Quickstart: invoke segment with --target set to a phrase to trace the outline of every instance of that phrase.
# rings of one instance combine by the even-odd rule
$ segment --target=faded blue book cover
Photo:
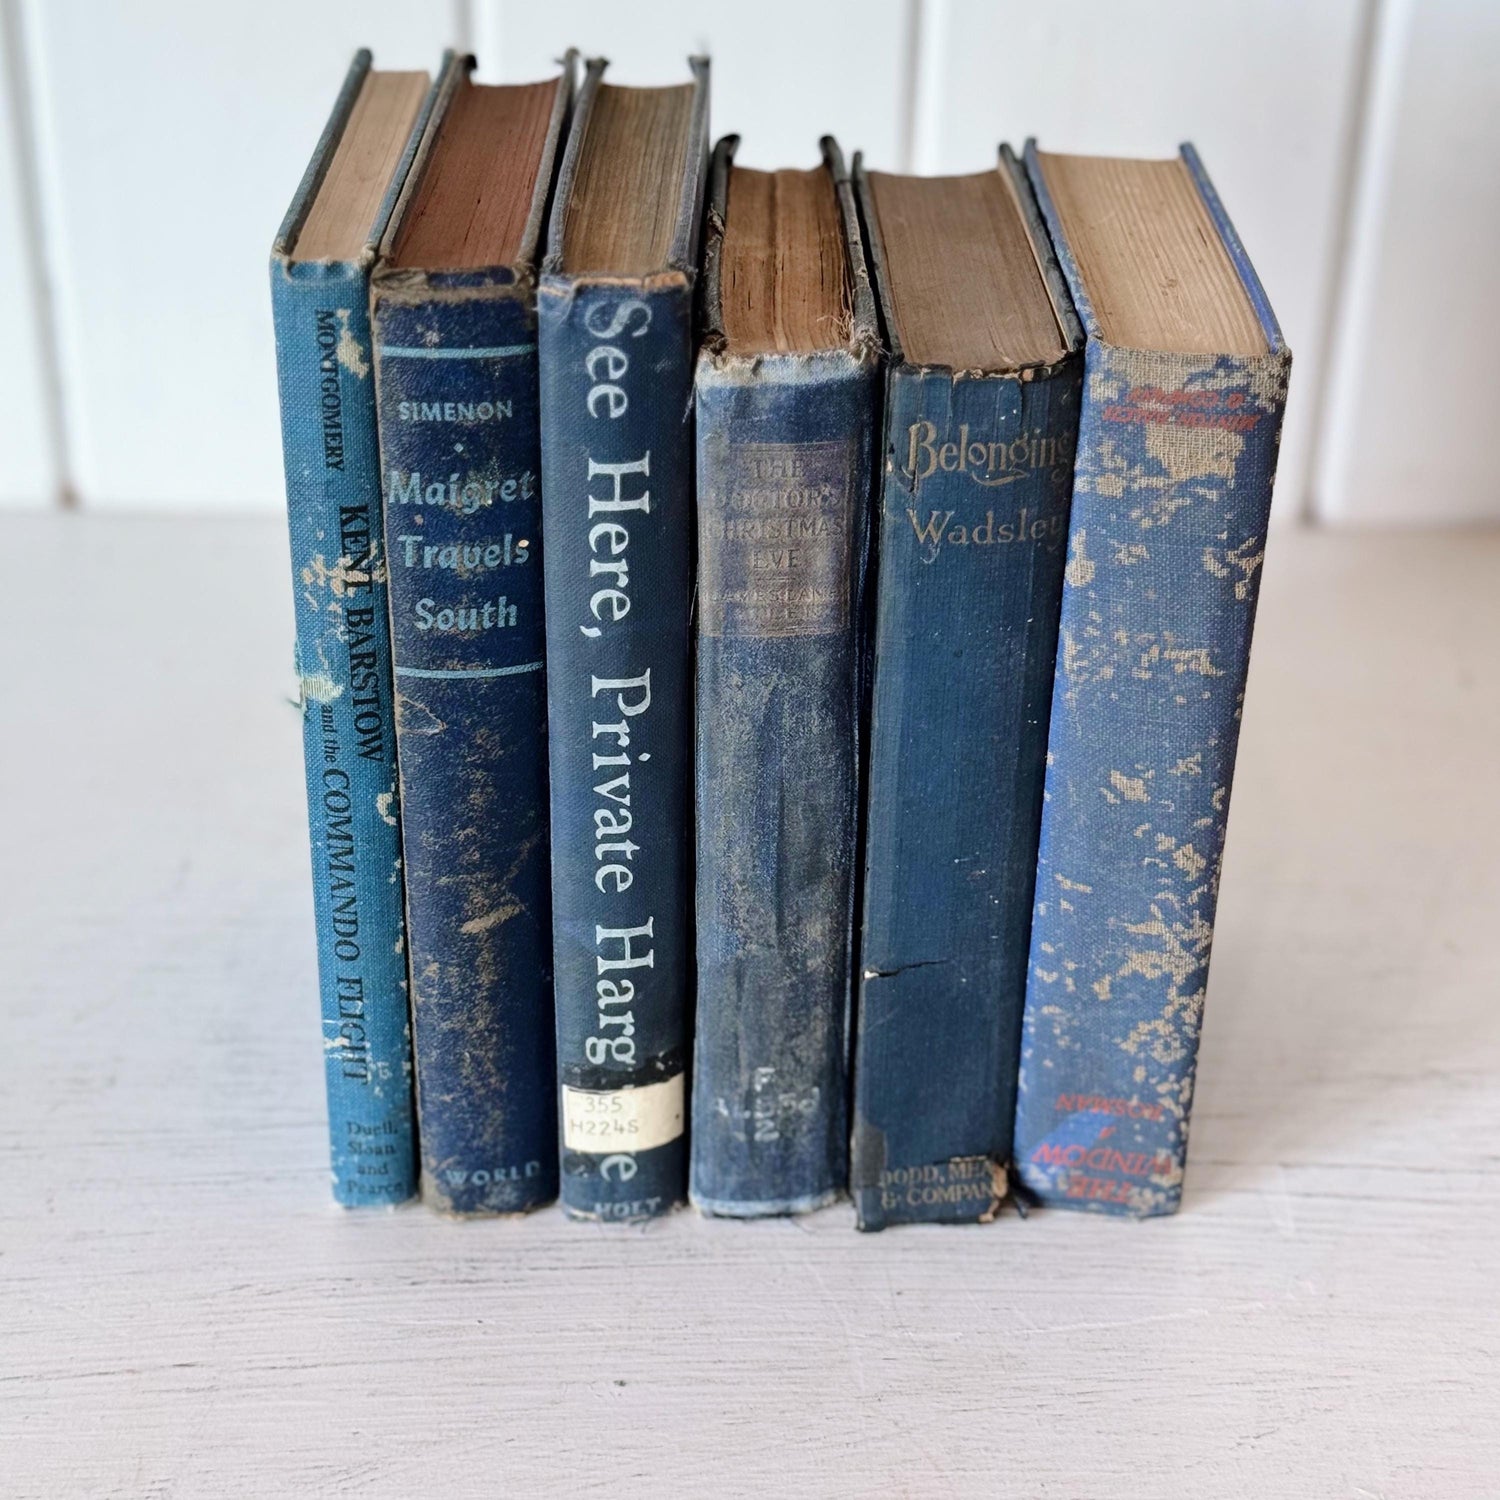
[[[351,259],[300,259],[297,242],[371,73],[369,52],[357,54],[333,113],[272,250],[271,273],[296,620],[296,665],[300,687],[334,1195],[347,1207],[399,1203],[415,1194],[417,1182],[386,568],[382,534],[373,365],[367,303],[370,266],[425,118],[421,112],[361,251]]]
[[[993,1219],[1006,1195],[1047,723],[1079,406],[1082,339],[1019,165],[1007,152],[999,164],[1057,322],[1057,358],[1043,365],[987,371],[914,364],[901,348],[876,201],[869,180],[859,173],[861,201],[891,353],[877,544],[868,798],[856,1049],[851,1185],[861,1229],[906,1222],[972,1222]]]
[[[1179,1206],[1232,778],[1290,358],[1266,299],[1194,151],[1181,155],[1265,333],[1262,356],[1163,353],[1106,343],[1033,145],[1027,147],[1028,168],[1088,337],[1087,369],[1052,715],[1016,1128],[1016,1168],[1027,1191],[1041,1202],[1130,1215],[1168,1214]]]
[[[696,681],[697,995],[690,1182],[692,1203],[704,1212],[733,1216],[805,1212],[837,1198],[847,1187],[849,1029],[859,748],[859,626],[879,394],[881,348],[852,190],[836,144],[822,142],[827,193],[840,221],[847,325],[841,347],[805,352],[741,352],[724,327],[724,230],[735,214],[732,157],[738,138],[728,137],[715,151],[704,258],[704,340],[697,364],[698,604]]]
[[[690,841],[690,675],[693,527],[693,294],[707,147],[707,64],[694,60],[695,90],[671,247],[665,265],[646,275],[568,270],[566,231],[581,154],[601,86],[602,62],[589,63],[558,185],[539,303],[550,773],[552,798],[553,918],[563,1206],[571,1217],[619,1221],[651,1218],[682,1202],[686,1189],[686,1089],[692,988]]]
[[[406,263],[404,229],[423,213],[425,175],[444,171],[443,130],[463,107],[473,60],[453,61],[440,81],[438,102],[371,283],[393,643],[423,1194],[430,1206],[454,1214],[518,1213],[554,1200],[557,1190],[547,800],[541,493],[535,257],[571,91],[570,70],[553,87],[550,124],[519,253],[511,264],[457,270]]]

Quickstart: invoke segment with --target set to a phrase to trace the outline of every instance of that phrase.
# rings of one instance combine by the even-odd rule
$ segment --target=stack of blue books
[[[423,1200],[448,1215],[520,1214],[558,1199],[574,1219],[638,1222],[684,1203],[728,1218],[802,1213],[849,1196],[860,1227],[991,1221],[1007,1199],[1144,1217],[1178,1208],[1231,785],[1290,357],[1259,283],[1195,151],[1149,162],[1000,149],[991,170],[949,178],[870,172],[826,138],[811,169],[741,168],[734,135],[709,150],[707,61],[672,88],[616,87],[599,60],[528,86],[476,85],[472,59],[446,56],[438,73],[378,72],[359,54],[273,248],[272,264],[334,1192],[349,1207]]]

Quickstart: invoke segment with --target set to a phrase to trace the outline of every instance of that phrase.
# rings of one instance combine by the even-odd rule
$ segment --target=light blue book
[[[334,1196],[346,1206],[400,1203],[416,1191],[413,1093],[390,644],[368,295],[369,270],[431,104],[427,74],[372,72],[368,51],[355,57],[327,126],[272,249],[271,271],[296,618],[296,665],[300,683]]]
[[[1043,1202],[1135,1216],[1173,1212],[1180,1200],[1227,819],[1290,357],[1260,285],[1192,147],[1165,163],[1041,155],[1029,145],[1026,163],[1088,342],[1050,730],[1015,1134],[1015,1165],[1026,1190]]]

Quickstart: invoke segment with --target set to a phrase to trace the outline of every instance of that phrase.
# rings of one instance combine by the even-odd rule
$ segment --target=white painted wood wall
[[[282,494],[265,255],[354,47],[371,45],[379,66],[433,66],[444,44],[476,50],[484,79],[540,77],[567,44],[612,56],[621,82],[675,79],[687,50],[708,49],[715,61],[713,131],[740,131],[746,163],[810,164],[824,130],[880,166],[934,172],[982,168],[999,140],[1035,135],[1054,150],[1168,155],[1182,138],[1196,141],[1264,278],[1296,356],[1277,513],[1338,523],[1500,520],[1500,488],[1483,462],[1500,308],[1489,270],[1500,229],[1500,5],[1493,0],[1264,0],[1237,6],[1184,0],[710,0],[448,0],[273,0],[207,5],[190,0],[0,0],[0,504],[123,510],[275,508]]]

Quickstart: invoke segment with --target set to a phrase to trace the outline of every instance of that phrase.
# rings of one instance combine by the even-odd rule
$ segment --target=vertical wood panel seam
[[[452,48],[461,55],[471,54],[475,51],[473,0],[451,0],[451,24]]]
[[[1353,43],[1348,96],[1336,160],[1335,201],[1331,242],[1320,280],[1318,322],[1313,341],[1319,385],[1311,400],[1307,443],[1301,472],[1296,476],[1297,492],[1294,524],[1319,525],[1318,480],[1324,444],[1330,429],[1331,392],[1337,366],[1339,327],[1343,310],[1341,298],[1352,250],[1359,182],[1370,122],[1377,39],[1384,7],[1381,0],[1362,0]]]
[[[923,0],[906,0],[903,22],[903,72],[901,77],[897,139],[897,170],[907,174],[914,170],[921,67],[927,16]]]
[[[1350,455],[1379,265],[1380,230],[1389,188],[1407,43],[1410,36],[1414,0],[1374,0],[1356,146],[1351,165],[1347,220],[1340,236],[1339,253],[1329,306],[1321,392],[1309,454],[1308,488],[1311,514],[1317,523],[1350,519],[1346,502],[1350,471]]]
[[[14,149],[25,293],[31,313],[39,367],[40,396],[53,481],[52,504],[63,510],[77,509],[78,498],[72,475],[71,450],[56,309],[53,294],[53,271],[41,198],[34,97],[29,78],[30,57],[23,28],[19,0],[0,0],[0,33],[3,37],[5,93]]]

